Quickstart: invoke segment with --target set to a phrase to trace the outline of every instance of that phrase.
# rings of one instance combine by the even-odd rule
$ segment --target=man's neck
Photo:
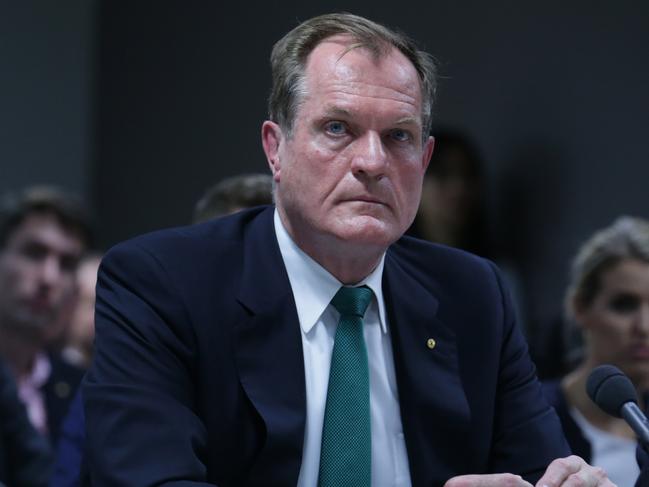
[[[343,284],[348,285],[353,285],[363,280],[374,270],[381,260],[385,249],[350,244],[349,242],[295,241],[296,245]]]
[[[343,285],[353,285],[365,279],[376,267],[379,263],[383,253],[368,255],[369,252],[353,254],[349,253],[345,254],[342,250],[340,252],[328,253],[323,252],[311,253],[308,250],[302,249],[317,262],[339,280]]]
[[[342,283],[346,285],[353,285],[363,280],[375,269],[380,262],[386,250],[385,246],[346,241],[330,235],[296,235],[286,224],[286,219],[280,218],[283,212],[279,211],[280,220],[286,231],[295,244],[305,253]]]

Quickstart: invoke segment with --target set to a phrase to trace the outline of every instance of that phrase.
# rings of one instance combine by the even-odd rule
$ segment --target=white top
[[[633,440],[613,435],[592,425],[576,408],[571,407],[569,412],[591,445],[592,457],[589,464],[603,468],[607,472],[609,479],[619,487],[633,487],[640,472],[636,459],[636,449],[637,443]]]
[[[307,408],[302,462],[297,487],[312,487],[317,486],[323,424],[331,357],[339,314],[329,303],[342,285],[337,279],[300,249],[286,231],[276,210],[274,217],[275,231],[294,297],[301,331],[304,360]],[[411,485],[406,448],[400,414],[392,351],[382,290],[382,277],[385,254],[373,272],[356,285],[367,285],[375,294],[364,316],[364,336],[367,348],[370,384],[372,487],[406,487]]]

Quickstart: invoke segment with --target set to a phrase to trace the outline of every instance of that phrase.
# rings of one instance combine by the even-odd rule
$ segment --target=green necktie
[[[371,487],[371,439],[368,360],[363,331],[363,316],[374,294],[367,286],[354,288],[350,287],[342,287],[330,302],[340,313],[332,355],[323,428],[319,473],[319,487]]]

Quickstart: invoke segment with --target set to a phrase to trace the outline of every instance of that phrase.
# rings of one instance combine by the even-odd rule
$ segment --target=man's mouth
[[[378,205],[387,206],[387,204],[383,201],[375,197],[367,196],[358,196],[356,197],[346,198],[345,201],[352,202],[358,202],[374,204]]]

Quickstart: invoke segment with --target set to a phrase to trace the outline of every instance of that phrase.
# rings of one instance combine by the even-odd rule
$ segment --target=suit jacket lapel
[[[246,315],[235,331],[236,337],[236,357],[241,383],[249,398],[263,420],[266,428],[266,439],[249,477],[249,485],[296,485],[301,463],[306,412],[306,396],[304,378],[304,367],[299,323],[292,292],[273,229],[273,213],[272,208],[263,213],[249,225],[244,240],[244,257],[242,283],[238,296],[239,301],[245,309]]]
[[[385,262],[383,285],[392,343],[401,415],[408,453],[412,485],[436,485],[443,479],[448,479],[452,474],[452,467],[463,458],[458,452],[446,447],[449,438],[469,428],[470,412],[460,379],[456,338],[453,329],[436,317],[440,303],[431,291],[413,277],[419,270],[410,268],[389,250]]]

